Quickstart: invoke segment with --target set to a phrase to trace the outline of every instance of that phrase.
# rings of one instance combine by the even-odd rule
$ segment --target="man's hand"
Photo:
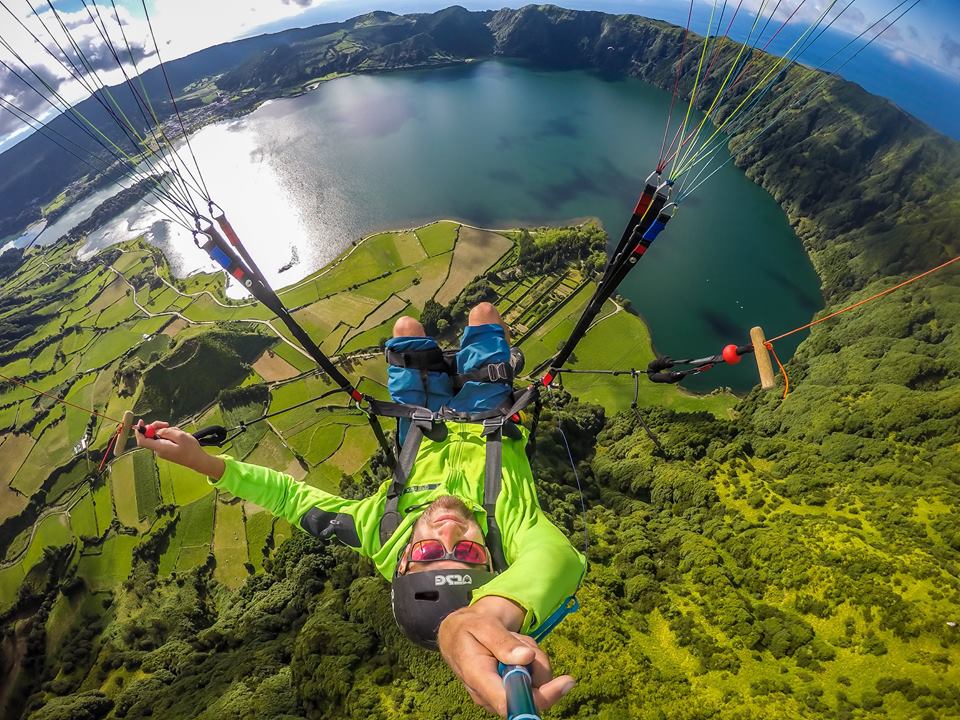
[[[154,438],[149,438],[139,430],[147,428],[141,419],[134,434],[138,446],[152,450],[158,457],[192,469],[197,472],[217,480],[221,478],[225,470],[225,462],[218,457],[207,454],[193,435],[162,421],[157,421],[150,424],[155,432]]]
[[[487,596],[468,607],[455,612],[446,617],[439,628],[438,640],[442,657],[464,684],[472,699],[490,712],[506,717],[506,696],[498,670],[498,663],[532,666],[533,696],[538,709],[542,711],[548,709],[573,688],[576,682],[570,675],[553,678],[549,659],[532,638],[511,631],[520,628],[524,615],[523,609],[503,597]]]

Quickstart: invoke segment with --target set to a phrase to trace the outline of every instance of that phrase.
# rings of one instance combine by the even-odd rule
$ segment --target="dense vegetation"
[[[209,333],[187,340],[168,356],[148,369],[143,378],[144,391],[134,408],[137,415],[171,419],[178,422],[193,415],[216,400],[222,388],[229,388],[241,382],[250,372],[249,364],[273,342],[273,338],[262,334],[235,331]]]
[[[960,288],[955,268],[815,328],[787,366],[792,389],[788,397],[754,391],[740,402],[733,419],[647,408],[643,414],[666,448],[660,456],[631,413],[616,414],[555,393],[541,427],[535,466],[543,506],[577,543],[583,537],[576,478],[567,461],[565,434],[587,499],[591,570],[580,596],[585,607],[546,642],[556,668],[575,675],[581,683],[549,716],[560,718],[940,718],[960,715],[960,489]],[[386,584],[351,552],[298,534],[272,551],[258,573],[233,592],[218,580],[215,556],[187,572],[160,573],[157,559],[169,537],[163,533],[137,553],[127,580],[111,591],[94,591],[56,551],[48,551],[23,584],[21,610],[5,617],[4,650],[20,648],[26,670],[9,706],[31,718],[100,717],[483,718],[436,656],[423,653],[402,640],[391,619]],[[908,273],[957,253],[959,149],[895,109],[838,81],[829,81],[806,109],[772,102],[781,123],[756,146],[732,145],[738,162],[782,203],[813,257],[831,310],[889,287]],[[658,23],[540,7],[498,13],[489,22],[501,52],[569,66],[599,65],[663,84],[678,30]],[[381,458],[362,473],[342,479],[341,492],[364,495],[385,473]],[[536,242],[526,243],[520,258],[539,258]]]

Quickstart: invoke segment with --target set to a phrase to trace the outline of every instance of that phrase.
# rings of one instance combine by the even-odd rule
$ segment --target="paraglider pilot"
[[[385,481],[376,494],[360,500],[340,498],[275,470],[205,453],[191,434],[162,422],[151,423],[155,433],[136,432],[138,445],[209,477],[214,486],[255,503],[309,533],[324,537],[332,535],[373,561],[379,571],[392,585],[392,608],[399,627],[413,643],[439,651],[477,704],[504,717],[507,707],[497,663],[532,665],[534,697],[540,710],[548,709],[575,685],[572,676],[553,677],[548,657],[529,636],[574,594],[585,571],[586,560],[540,509],[526,452],[527,432],[516,424],[502,436],[500,487],[492,519],[484,507],[485,479],[490,471],[482,423],[440,421],[440,433],[428,432],[419,440],[403,492],[394,494],[393,521],[385,526],[391,481]],[[387,345],[389,390],[394,402],[439,411],[445,408],[451,417],[493,413],[509,405],[513,383],[491,382],[481,375],[503,377],[504,373],[485,372],[511,364],[512,356],[504,324],[494,306],[484,302],[471,310],[452,372],[438,364],[442,353],[417,319],[401,316]],[[400,420],[399,435],[410,434],[412,420]]]

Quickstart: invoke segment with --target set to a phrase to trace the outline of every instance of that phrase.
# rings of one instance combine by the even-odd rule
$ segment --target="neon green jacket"
[[[485,443],[479,425],[448,422],[448,437],[438,443],[424,437],[399,504],[402,524],[383,547],[378,536],[389,481],[383,483],[375,494],[360,500],[347,499],[322,491],[275,470],[239,462],[225,455],[226,472],[214,486],[255,503],[309,533],[321,536],[333,535],[373,561],[386,580],[392,580],[399,555],[408,542],[414,522],[435,499],[446,494],[457,496],[473,509],[477,521],[486,534],[487,526],[483,502]],[[488,583],[473,591],[472,602],[489,595],[507,597],[527,610],[521,632],[532,632],[577,589],[586,567],[586,560],[542,511],[538,502],[531,468],[525,452],[527,436],[525,429],[521,439],[503,438],[502,487],[496,506],[496,517],[500,529],[504,556],[509,567]]]

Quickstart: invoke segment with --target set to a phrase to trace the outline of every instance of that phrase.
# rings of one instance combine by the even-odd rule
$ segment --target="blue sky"
[[[938,129],[960,139],[960,0],[921,0],[916,7],[840,73],[875,93],[884,95]],[[264,32],[348,18],[377,8],[401,13],[434,11],[450,4],[449,0],[146,0],[165,61],[215,44]],[[743,4],[731,34],[740,40],[744,38],[757,11],[778,9],[778,19],[799,7],[791,27],[777,40],[794,37],[824,9],[832,5],[831,18],[852,0],[695,0],[693,30],[704,33],[712,11],[724,12],[723,32],[738,2]],[[18,28],[18,20],[28,24],[43,36],[38,18],[32,16],[29,1],[6,3],[21,13],[16,20],[0,9],[0,35],[22,53],[31,66],[40,69],[70,101],[77,102],[86,94],[47,53]],[[829,33],[800,60],[817,67],[832,51],[903,0],[854,0]],[[690,0],[568,0],[566,7],[643,15],[685,25]],[[156,63],[140,0],[116,0],[120,18],[135,50],[143,55],[141,69]],[[104,57],[103,42],[79,0],[54,0],[79,44],[92,54]],[[0,97],[41,117],[49,117],[51,108],[0,66]],[[19,140],[26,130],[7,110],[0,110],[0,151]],[[101,70],[105,84],[120,82],[122,75],[104,60]],[[492,8],[489,0],[463,0],[459,3],[472,10]],[[39,13],[55,26],[44,0],[31,0]],[[0,48],[0,58],[16,65],[4,48]],[[772,44],[771,51],[785,51],[788,43]],[[105,16],[110,6],[106,0],[97,1]],[[831,71],[839,64],[837,60],[824,68]]]

